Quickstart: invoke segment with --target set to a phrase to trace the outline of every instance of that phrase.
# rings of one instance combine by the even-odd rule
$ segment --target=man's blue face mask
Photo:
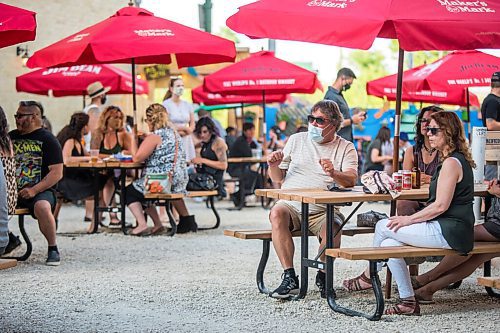
[[[308,127],[308,134],[312,141],[319,143],[320,143],[324,140],[323,133],[323,129],[315,126],[311,124],[309,124]]]

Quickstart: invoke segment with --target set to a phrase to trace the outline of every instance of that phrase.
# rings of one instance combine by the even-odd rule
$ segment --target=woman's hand
[[[430,184],[431,178],[433,178],[429,175],[422,173],[421,174],[421,184]]]
[[[393,231],[396,232],[402,227],[408,226],[412,224],[413,224],[411,216],[393,216],[389,218],[389,222],[387,225],[388,228]]]
[[[204,158],[200,157],[196,157],[192,159],[191,162],[192,164],[199,165],[203,164],[204,162],[203,163]]]

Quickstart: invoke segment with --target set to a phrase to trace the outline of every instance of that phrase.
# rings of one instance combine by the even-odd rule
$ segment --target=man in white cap
[[[91,100],[91,103],[82,110],[89,115],[89,133],[84,137],[85,141],[85,149],[90,150],[91,133],[97,128],[98,124],[99,117],[102,111],[102,107],[106,102],[106,94],[112,87],[104,87],[100,81],[96,81],[87,87],[87,93]]]

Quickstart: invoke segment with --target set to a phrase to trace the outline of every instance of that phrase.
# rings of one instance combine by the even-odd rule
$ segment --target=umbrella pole
[[[83,107],[84,110],[86,105],[85,98],[85,93],[82,93]]]
[[[131,59],[132,75],[132,85],[133,95],[132,93],[133,101],[133,120],[134,118],[133,133],[134,135],[137,139],[137,115],[136,96],[136,82],[135,63],[135,59],[133,58]]]
[[[263,132],[263,144],[265,148],[267,141],[267,136],[266,138],[267,133],[266,114],[266,103],[265,94],[265,90],[263,90],[262,93],[262,97],[263,103],[262,101],[263,113],[263,120],[262,124],[263,128],[262,134]]]
[[[468,135],[469,143],[471,140],[471,128],[470,109],[470,100],[469,89],[467,86],[466,91],[466,101],[467,105],[466,107],[467,117],[467,121]]]
[[[399,169],[399,142],[401,115],[402,91],[403,72],[404,54],[404,50],[399,47],[398,62],[397,84],[396,97],[396,104],[395,125],[393,145],[393,172],[397,172]],[[391,201],[391,216],[395,215],[396,209],[395,201]]]

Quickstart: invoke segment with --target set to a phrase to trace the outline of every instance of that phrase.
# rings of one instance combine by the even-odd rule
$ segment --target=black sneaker
[[[299,293],[299,283],[298,276],[292,276],[288,273],[282,273],[282,282],[280,286],[268,295],[271,297],[281,299],[286,299]]]
[[[326,298],[326,277],[325,272],[319,271],[318,271],[316,276],[315,283],[318,288],[320,292],[320,297],[322,298]],[[332,290],[334,298],[336,298],[336,295],[335,290]]]
[[[51,250],[49,251],[48,252],[48,257],[47,255],[46,265],[51,266],[59,266],[60,264],[60,256],[57,250]]]
[[[4,254],[5,255],[11,252],[15,249],[21,245],[21,241],[19,237],[20,236],[16,236],[11,232],[9,232],[9,240],[8,244],[5,249]]]

